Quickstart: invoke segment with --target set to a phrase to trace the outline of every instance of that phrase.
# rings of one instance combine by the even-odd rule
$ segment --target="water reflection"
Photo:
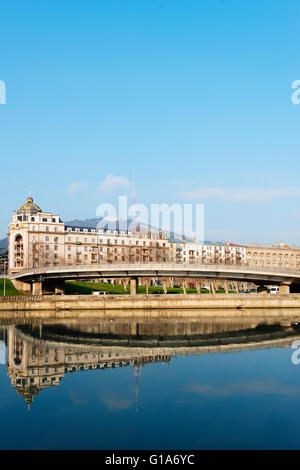
[[[7,348],[6,360],[7,372],[14,390],[25,399],[29,409],[36,396],[46,388],[58,386],[66,374],[78,371],[82,372],[90,370],[125,367],[132,367],[134,374],[136,401],[136,411],[138,408],[138,384],[141,368],[148,364],[158,362],[169,363],[174,357],[182,355],[199,355],[212,352],[225,352],[273,347],[290,347],[293,341],[300,338],[300,323],[284,320],[274,325],[270,320],[254,319],[212,318],[208,320],[171,318],[163,320],[146,319],[24,319],[4,319],[0,328],[0,337]]]

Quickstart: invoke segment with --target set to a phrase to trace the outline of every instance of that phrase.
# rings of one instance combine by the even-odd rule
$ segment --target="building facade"
[[[300,247],[290,247],[283,243],[276,243],[271,245],[261,245],[255,244],[251,245],[247,245],[246,249],[247,251],[247,264],[255,266],[270,268],[278,268],[294,270],[298,271],[300,268]]]
[[[282,243],[278,243],[271,245],[249,245],[245,246],[224,242],[206,241],[201,243],[182,239],[169,239],[168,234],[156,231],[123,231],[82,227],[68,226],[61,220],[59,215],[44,211],[34,202],[32,197],[28,197],[25,203],[18,208],[13,214],[8,233],[8,272],[12,273],[27,269],[61,265],[84,265],[107,263],[162,263],[166,262],[183,263],[249,265],[270,268],[279,268],[295,270],[300,270],[300,247],[290,247]]]
[[[173,262],[199,263],[202,264],[235,264],[237,265],[246,264],[246,247],[225,242],[204,241],[203,243],[193,242],[189,242],[181,240],[170,240],[170,256]]]
[[[169,245],[168,236],[160,232],[132,232],[68,226],[63,223],[58,215],[42,211],[40,207],[35,204],[32,198],[28,197],[25,204],[21,205],[13,215],[8,234],[9,260],[9,273],[16,272],[26,269],[60,265],[89,264],[97,263],[148,262],[156,262],[160,263],[169,261]]]

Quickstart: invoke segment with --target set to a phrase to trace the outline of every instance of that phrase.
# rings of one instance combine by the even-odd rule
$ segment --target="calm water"
[[[256,319],[246,322],[214,319],[210,320],[118,320],[114,319],[96,320],[40,320],[3,320],[0,329],[0,400],[1,413],[0,432],[0,449],[282,449],[300,449],[299,419],[300,415],[300,365],[294,365],[291,359],[296,350],[291,348],[293,342],[300,339],[300,325],[263,324]]]

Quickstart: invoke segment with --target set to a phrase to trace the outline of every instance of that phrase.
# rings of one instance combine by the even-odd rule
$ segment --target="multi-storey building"
[[[102,263],[143,262],[169,262],[169,247],[168,236],[161,232],[130,232],[92,228],[66,226],[61,220],[59,216],[48,212],[43,212],[40,207],[35,204],[32,198],[28,197],[26,203],[20,206],[12,217],[12,221],[9,227],[9,272],[16,272],[20,270],[46,266]]]
[[[245,264],[263,267],[273,267],[296,270],[300,270],[300,247],[290,247],[282,243],[276,243],[272,245],[249,245],[245,246],[224,242],[205,241],[201,243],[182,239],[169,239],[166,233],[154,231],[133,231],[109,230],[85,227],[68,226],[60,219],[59,215],[48,212],[43,212],[39,206],[34,203],[32,197],[28,197],[25,204],[21,205],[13,214],[8,235],[8,273],[26,269],[60,265],[115,263],[158,262],[177,262],[208,264]]]
[[[247,245],[246,249],[247,251],[247,264],[262,267],[273,268],[271,267],[279,268],[295,270],[300,270],[300,247],[290,247],[283,243],[275,243],[271,245],[259,245],[257,244]]]
[[[170,240],[170,256],[173,262],[179,262],[195,263],[210,264],[217,264],[221,263],[226,264],[246,264],[246,249],[244,246],[223,242],[204,241],[203,243],[193,242],[189,242],[181,240]]]

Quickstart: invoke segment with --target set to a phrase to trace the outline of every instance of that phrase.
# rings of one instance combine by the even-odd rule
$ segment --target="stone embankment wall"
[[[176,316],[198,316],[208,312],[218,310],[225,313],[229,310],[236,310],[236,316],[244,316],[248,310],[253,316],[254,310],[262,310],[265,316],[267,309],[274,310],[272,314],[276,315],[275,310],[282,314],[285,309],[290,316],[292,310],[300,312],[300,294],[278,295],[240,294],[211,294],[193,295],[122,295],[92,296],[68,295],[4,297],[0,298],[0,311],[9,311],[13,312],[24,311],[99,311],[103,312],[111,311],[120,316],[128,316],[129,311],[135,312],[135,317],[145,311],[151,311],[150,316],[163,316],[163,310],[176,312]],[[178,315],[176,311],[181,311]]]

